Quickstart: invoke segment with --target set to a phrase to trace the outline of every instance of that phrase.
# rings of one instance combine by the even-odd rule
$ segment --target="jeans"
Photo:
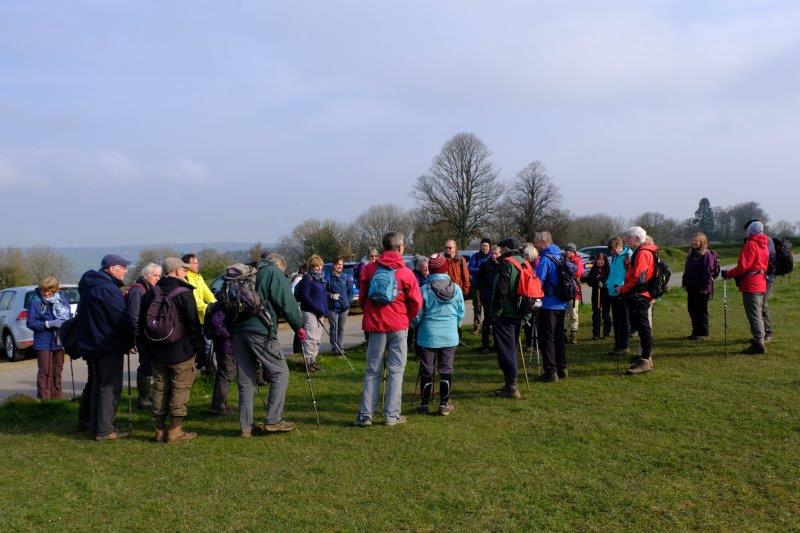
[[[630,296],[626,298],[626,304],[629,310],[631,325],[637,332],[639,336],[641,351],[640,356],[645,359],[649,359],[651,355],[653,341],[651,325],[651,300],[640,296]]]
[[[766,293],[744,293],[743,291],[742,296],[745,312],[750,325],[751,334],[755,342],[759,343],[763,343],[765,332],[765,326],[763,316],[763,305],[766,298]]]
[[[106,436],[116,431],[115,424],[116,412],[122,390],[124,355],[107,355],[93,355],[88,358],[91,369],[92,381],[90,405],[90,420],[91,428],[95,436]]]
[[[387,380],[383,412],[384,422],[396,421],[401,413],[401,407],[403,376],[407,358],[407,330],[392,332],[370,332],[368,342],[366,357],[367,367],[365,373],[359,417],[371,419],[377,406],[381,381],[384,352],[387,352]]]
[[[610,312],[611,305],[607,297],[597,305],[592,305],[592,317],[593,337],[601,337],[601,325],[602,327],[602,334],[604,337],[608,335],[612,328],[612,322]]]
[[[332,353],[336,354],[340,354],[344,352],[344,333],[346,320],[350,309],[346,309],[341,311],[329,311],[328,315],[330,331],[329,330],[330,335],[329,335]]]
[[[518,342],[523,320],[519,319],[503,317],[493,319],[493,331],[499,366],[507,382],[516,383],[518,371],[517,362]]]
[[[690,316],[692,327],[692,336],[701,337],[705,337],[709,336],[709,323],[708,302],[711,294],[693,293],[687,293],[687,308]]]
[[[539,320],[537,324],[542,354],[543,373],[550,375],[566,370],[567,366],[565,346],[565,341],[563,333],[565,315],[566,311],[541,309],[539,315]]]
[[[629,317],[627,307],[624,300],[621,296],[609,296],[613,319],[614,343],[614,349],[628,349],[629,345]]]
[[[764,295],[762,307],[762,317],[764,325],[764,333],[765,337],[771,337],[773,332],[772,331],[772,325],[770,311],[768,302],[771,292],[772,284],[768,282],[767,291]]]
[[[289,370],[277,340],[271,339],[265,334],[250,332],[236,332],[233,337],[238,378],[240,426],[242,430],[249,430],[253,424],[253,398],[257,387],[256,380],[256,358],[262,363],[267,373],[270,384],[267,409],[267,424],[275,424],[281,421],[289,379]]]
[[[38,366],[37,377],[37,398],[44,400],[55,399],[60,399],[62,396],[62,374],[64,359],[64,349],[58,350],[36,350]]]

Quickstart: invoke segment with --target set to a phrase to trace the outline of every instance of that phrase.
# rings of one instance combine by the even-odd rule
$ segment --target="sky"
[[[458,132],[474,132],[488,147],[504,181],[533,161],[543,161],[573,214],[605,213],[629,217],[655,210],[681,219],[691,217],[703,195],[719,206],[758,200],[774,220],[800,221],[797,205],[800,158],[800,3],[794,1],[510,1],[298,2],[110,1],[80,2],[5,0],[0,11],[0,245],[93,246],[169,242],[274,242],[306,217],[349,221],[371,205],[389,202],[412,208],[411,188],[447,140]]]

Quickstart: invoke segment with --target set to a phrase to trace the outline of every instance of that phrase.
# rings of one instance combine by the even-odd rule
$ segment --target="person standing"
[[[442,254],[431,255],[428,262],[430,273],[428,282],[420,288],[423,302],[422,309],[413,322],[417,327],[417,343],[419,350],[421,404],[417,411],[421,414],[428,414],[432,393],[434,366],[439,371],[439,415],[446,416],[453,412],[456,407],[449,401],[453,384],[453,370],[455,353],[458,343],[458,327],[464,315],[464,298],[461,289],[453,283],[447,274],[448,263]]]
[[[576,288],[575,298],[567,303],[567,308],[565,314],[565,332],[568,344],[577,344],[577,334],[579,327],[579,308],[582,301],[581,281],[580,281],[585,269],[583,262],[574,243],[568,243],[564,249],[564,255],[565,259],[575,265],[575,271],[574,275]]]
[[[149,263],[142,269],[140,277],[129,286],[125,296],[129,318],[134,335],[136,349],[138,353],[139,364],[136,371],[137,393],[136,408],[142,410],[152,409],[152,402],[150,398],[150,389],[152,374],[150,359],[145,346],[139,334],[139,324],[141,301],[144,295],[158,282],[162,275],[162,267],[154,263]]]
[[[482,354],[490,354],[490,338],[492,335],[492,327],[493,319],[491,311],[492,305],[492,295],[497,274],[498,264],[498,259],[500,255],[500,248],[496,245],[491,248],[490,258],[482,263],[478,272],[476,281],[477,289],[480,293],[480,300],[483,311],[483,319],[481,327]]]
[[[626,230],[627,241],[634,251],[631,261],[631,265],[626,274],[624,285],[618,291],[624,299],[630,315],[631,325],[636,331],[639,337],[641,350],[638,356],[632,358],[626,373],[632,375],[649,372],[653,369],[652,354],[653,338],[650,314],[652,297],[648,289],[647,283],[656,275],[656,261],[658,249],[655,244],[646,242],[646,231],[637,225]]]
[[[228,400],[230,385],[236,375],[236,367],[235,354],[232,336],[230,332],[230,323],[224,309],[218,304],[211,304],[207,310],[207,322],[205,326],[206,335],[211,336],[217,366],[210,410],[211,414],[217,416],[224,416],[228,411]]]
[[[691,241],[691,248],[686,260],[682,280],[682,286],[687,294],[687,306],[692,326],[692,330],[688,340],[695,341],[707,340],[709,336],[709,322],[708,303],[714,288],[714,278],[719,268],[719,264],[715,254],[709,249],[707,236],[701,232],[693,234]]]
[[[625,302],[619,293],[619,289],[624,283],[632,252],[625,246],[621,237],[614,237],[608,241],[609,253],[609,275],[606,286],[608,291],[608,297],[611,309],[614,338],[614,346],[610,353],[614,355],[625,355],[629,353],[629,341],[630,337],[629,316]]]
[[[382,239],[383,252],[376,262],[366,265],[362,273],[360,284],[360,296],[363,310],[362,329],[369,333],[366,357],[367,363],[358,417],[355,422],[356,427],[372,426],[372,418],[378,402],[384,352],[387,353],[387,379],[383,415],[384,423],[389,426],[405,423],[407,418],[401,414],[402,384],[407,357],[407,337],[409,325],[419,312],[422,305],[422,296],[414,273],[406,266],[402,256],[404,249],[404,235],[399,232],[387,232]],[[375,292],[381,294],[370,295],[370,288],[376,275]],[[388,303],[382,298],[389,298]]]
[[[118,431],[115,425],[115,416],[122,389],[124,354],[133,347],[133,336],[124,298],[121,289],[130,262],[117,254],[107,254],[101,261],[100,269],[86,271],[77,285],[80,297],[76,321],[76,351],[83,356],[89,365],[89,375],[79,410],[79,430],[87,423],[96,441],[115,440],[127,437],[127,432]]]
[[[323,259],[317,255],[312,255],[306,263],[307,269],[302,279],[298,284],[295,290],[295,297],[300,304],[303,320],[303,327],[308,335],[302,345],[305,359],[305,363],[309,371],[313,373],[322,369],[316,361],[318,354],[322,328],[321,319],[328,314],[326,287],[323,270]]]
[[[768,290],[767,275],[769,264],[769,238],[763,233],[764,227],[760,221],[753,221],[747,228],[748,236],[738,258],[736,267],[729,270],[722,270],[721,274],[724,279],[734,279],[741,294],[745,311],[750,327],[752,338],[751,344],[743,353],[752,355],[763,354],[767,353],[765,342],[765,329],[763,313],[763,305]]]
[[[610,311],[610,305],[607,284],[610,271],[605,254],[599,253],[596,258],[593,265],[588,275],[587,284],[592,288],[591,299],[593,336],[593,340],[598,341],[601,336],[601,326],[602,328],[602,338],[607,337],[611,330],[612,326]]]
[[[477,333],[481,325],[481,315],[482,307],[480,298],[481,294],[477,287],[477,279],[480,268],[485,262],[491,258],[491,249],[492,245],[491,240],[484,237],[481,241],[479,250],[471,256],[468,262],[468,269],[470,276],[470,282],[473,310],[473,333]]]
[[[470,279],[470,275],[466,259],[458,253],[457,243],[453,240],[447,240],[444,247],[444,255],[448,262],[448,274],[452,281],[462,289],[462,293],[469,295],[471,290]],[[459,340],[462,336],[461,325],[459,323]],[[460,345],[465,344],[460,339]]]
[[[344,271],[344,256],[339,256],[332,264],[331,274],[326,283],[326,290],[328,298],[328,316],[330,328],[329,332],[331,351],[334,355],[345,355],[344,340],[345,325],[354,293],[353,286],[353,280]]]
[[[153,375],[153,413],[156,425],[154,435],[155,442],[176,442],[194,439],[198,433],[184,431],[183,422],[188,412],[187,406],[195,373],[195,357],[206,349],[193,288],[186,280],[191,265],[175,257],[166,257],[163,263],[163,270],[165,274],[141,300],[139,330],[150,358]],[[174,309],[172,317],[177,320],[171,331],[179,330],[182,334],[176,339],[153,336],[149,325],[151,304],[158,305],[160,297],[164,301],[159,307],[159,312],[169,306]],[[170,416],[170,426],[166,425],[167,414]]]
[[[37,398],[41,400],[62,399],[62,374],[64,359],[64,349],[59,334],[59,327],[72,316],[69,301],[65,294],[60,292],[58,280],[53,277],[45,277],[40,282],[28,304],[26,325],[33,333],[33,348],[37,356]]]
[[[560,248],[552,242],[551,234],[545,230],[534,234],[534,245],[539,252],[539,262],[535,271],[541,282],[545,296],[539,311],[538,328],[538,336],[542,350],[542,357],[543,373],[534,379],[543,382],[554,382],[568,377],[568,372],[565,347],[565,339],[563,334],[565,315],[568,302],[559,298],[556,289],[559,283],[559,263],[562,259]]]

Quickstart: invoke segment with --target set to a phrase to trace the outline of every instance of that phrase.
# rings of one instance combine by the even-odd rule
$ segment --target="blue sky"
[[[450,135],[463,131],[475,132],[489,147],[504,180],[534,160],[543,160],[574,214],[605,212],[629,217],[650,209],[681,218],[690,216],[702,195],[723,206],[756,199],[776,219],[800,220],[796,204],[800,148],[800,3],[760,1],[698,2],[461,2],[0,2],[0,245],[109,245],[130,243],[275,240],[305,217],[350,219],[374,203],[392,202],[411,208],[410,189]]]

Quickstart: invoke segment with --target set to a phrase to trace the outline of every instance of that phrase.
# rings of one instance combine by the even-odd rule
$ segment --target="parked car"
[[[9,361],[18,361],[24,359],[28,354],[33,342],[33,332],[26,325],[28,304],[37,287],[33,285],[20,287],[8,288],[0,291],[0,337],[2,341],[2,349],[5,359]],[[67,295],[73,315],[76,311],[79,298],[77,285],[68,285],[64,284],[59,290]]]
[[[354,269],[360,263],[356,262],[345,262],[344,265],[343,274],[351,279],[353,290],[353,296],[351,302],[351,307],[359,307],[359,291],[360,293],[359,285],[355,279],[354,274]],[[322,266],[326,281],[330,279],[332,271],[332,263],[326,263]]]
[[[578,252],[587,255],[592,261],[596,258],[598,254],[603,253],[606,257],[610,254],[607,246],[591,246],[579,249]]]

